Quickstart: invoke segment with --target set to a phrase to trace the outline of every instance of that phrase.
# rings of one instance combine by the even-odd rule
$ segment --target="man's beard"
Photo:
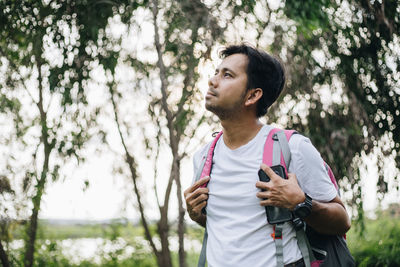
[[[246,92],[244,92],[240,99],[235,102],[229,106],[228,107],[224,106],[220,106],[209,104],[205,103],[205,108],[213,113],[221,120],[226,120],[233,119],[238,112],[240,112],[244,102],[244,96]]]

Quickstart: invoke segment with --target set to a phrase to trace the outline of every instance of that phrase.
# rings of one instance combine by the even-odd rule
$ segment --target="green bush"
[[[364,267],[391,267],[400,266],[400,219],[391,217],[387,215],[381,217],[377,220],[366,220],[366,228],[363,234],[360,236],[353,230],[348,233],[348,242],[349,248],[356,261],[357,266]]]
[[[152,254],[144,251],[139,245],[135,247],[136,251],[127,258],[123,256],[123,250],[118,250],[98,255],[100,263],[95,263],[95,259],[81,260],[77,263],[73,263],[67,256],[63,254],[62,248],[55,242],[50,242],[40,242],[37,247],[39,248],[35,256],[35,262],[34,266],[41,267],[112,267],[153,267],[157,265],[155,258]],[[98,248],[102,251],[101,247]]]

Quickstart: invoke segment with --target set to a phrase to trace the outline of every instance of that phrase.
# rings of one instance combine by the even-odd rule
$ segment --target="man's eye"
[[[229,73],[224,73],[224,77],[231,77],[233,76]]]

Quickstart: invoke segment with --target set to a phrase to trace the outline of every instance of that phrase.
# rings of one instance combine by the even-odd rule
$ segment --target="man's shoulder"
[[[201,146],[201,148],[196,151],[194,155],[195,158],[206,154],[207,150],[207,149],[209,146],[211,142],[211,141]]]
[[[301,146],[305,144],[311,144],[311,142],[309,138],[298,132],[295,132],[295,134],[293,134],[289,140],[289,146],[291,149],[294,148],[299,148],[299,146]]]
[[[295,161],[300,160],[306,160],[312,162],[314,162],[321,157],[319,152],[308,137],[301,134],[296,133],[290,138],[289,143],[289,147],[292,155],[292,159]]]

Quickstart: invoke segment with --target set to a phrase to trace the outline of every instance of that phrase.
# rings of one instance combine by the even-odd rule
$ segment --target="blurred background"
[[[0,264],[6,266],[195,266],[201,245],[203,229],[191,222],[185,212],[183,192],[192,182],[192,157],[195,151],[212,139],[212,133],[220,130],[217,118],[204,110],[204,95],[208,88],[207,81],[219,63],[218,53],[224,45],[247,42],[280,58],[286,67],[287,79],[285,91],[262,120],[278,127],[294,129],[309,137],[331,167],[338,181],[342,198],[353,221],[347,240],[358,266],[400,266],[400,201],[399,183],[400,151],[400,2],[395,0],[316,0],[312,1],[248,0],[225,1],[197,0],[55,0],[4,0],[0,4]]]

